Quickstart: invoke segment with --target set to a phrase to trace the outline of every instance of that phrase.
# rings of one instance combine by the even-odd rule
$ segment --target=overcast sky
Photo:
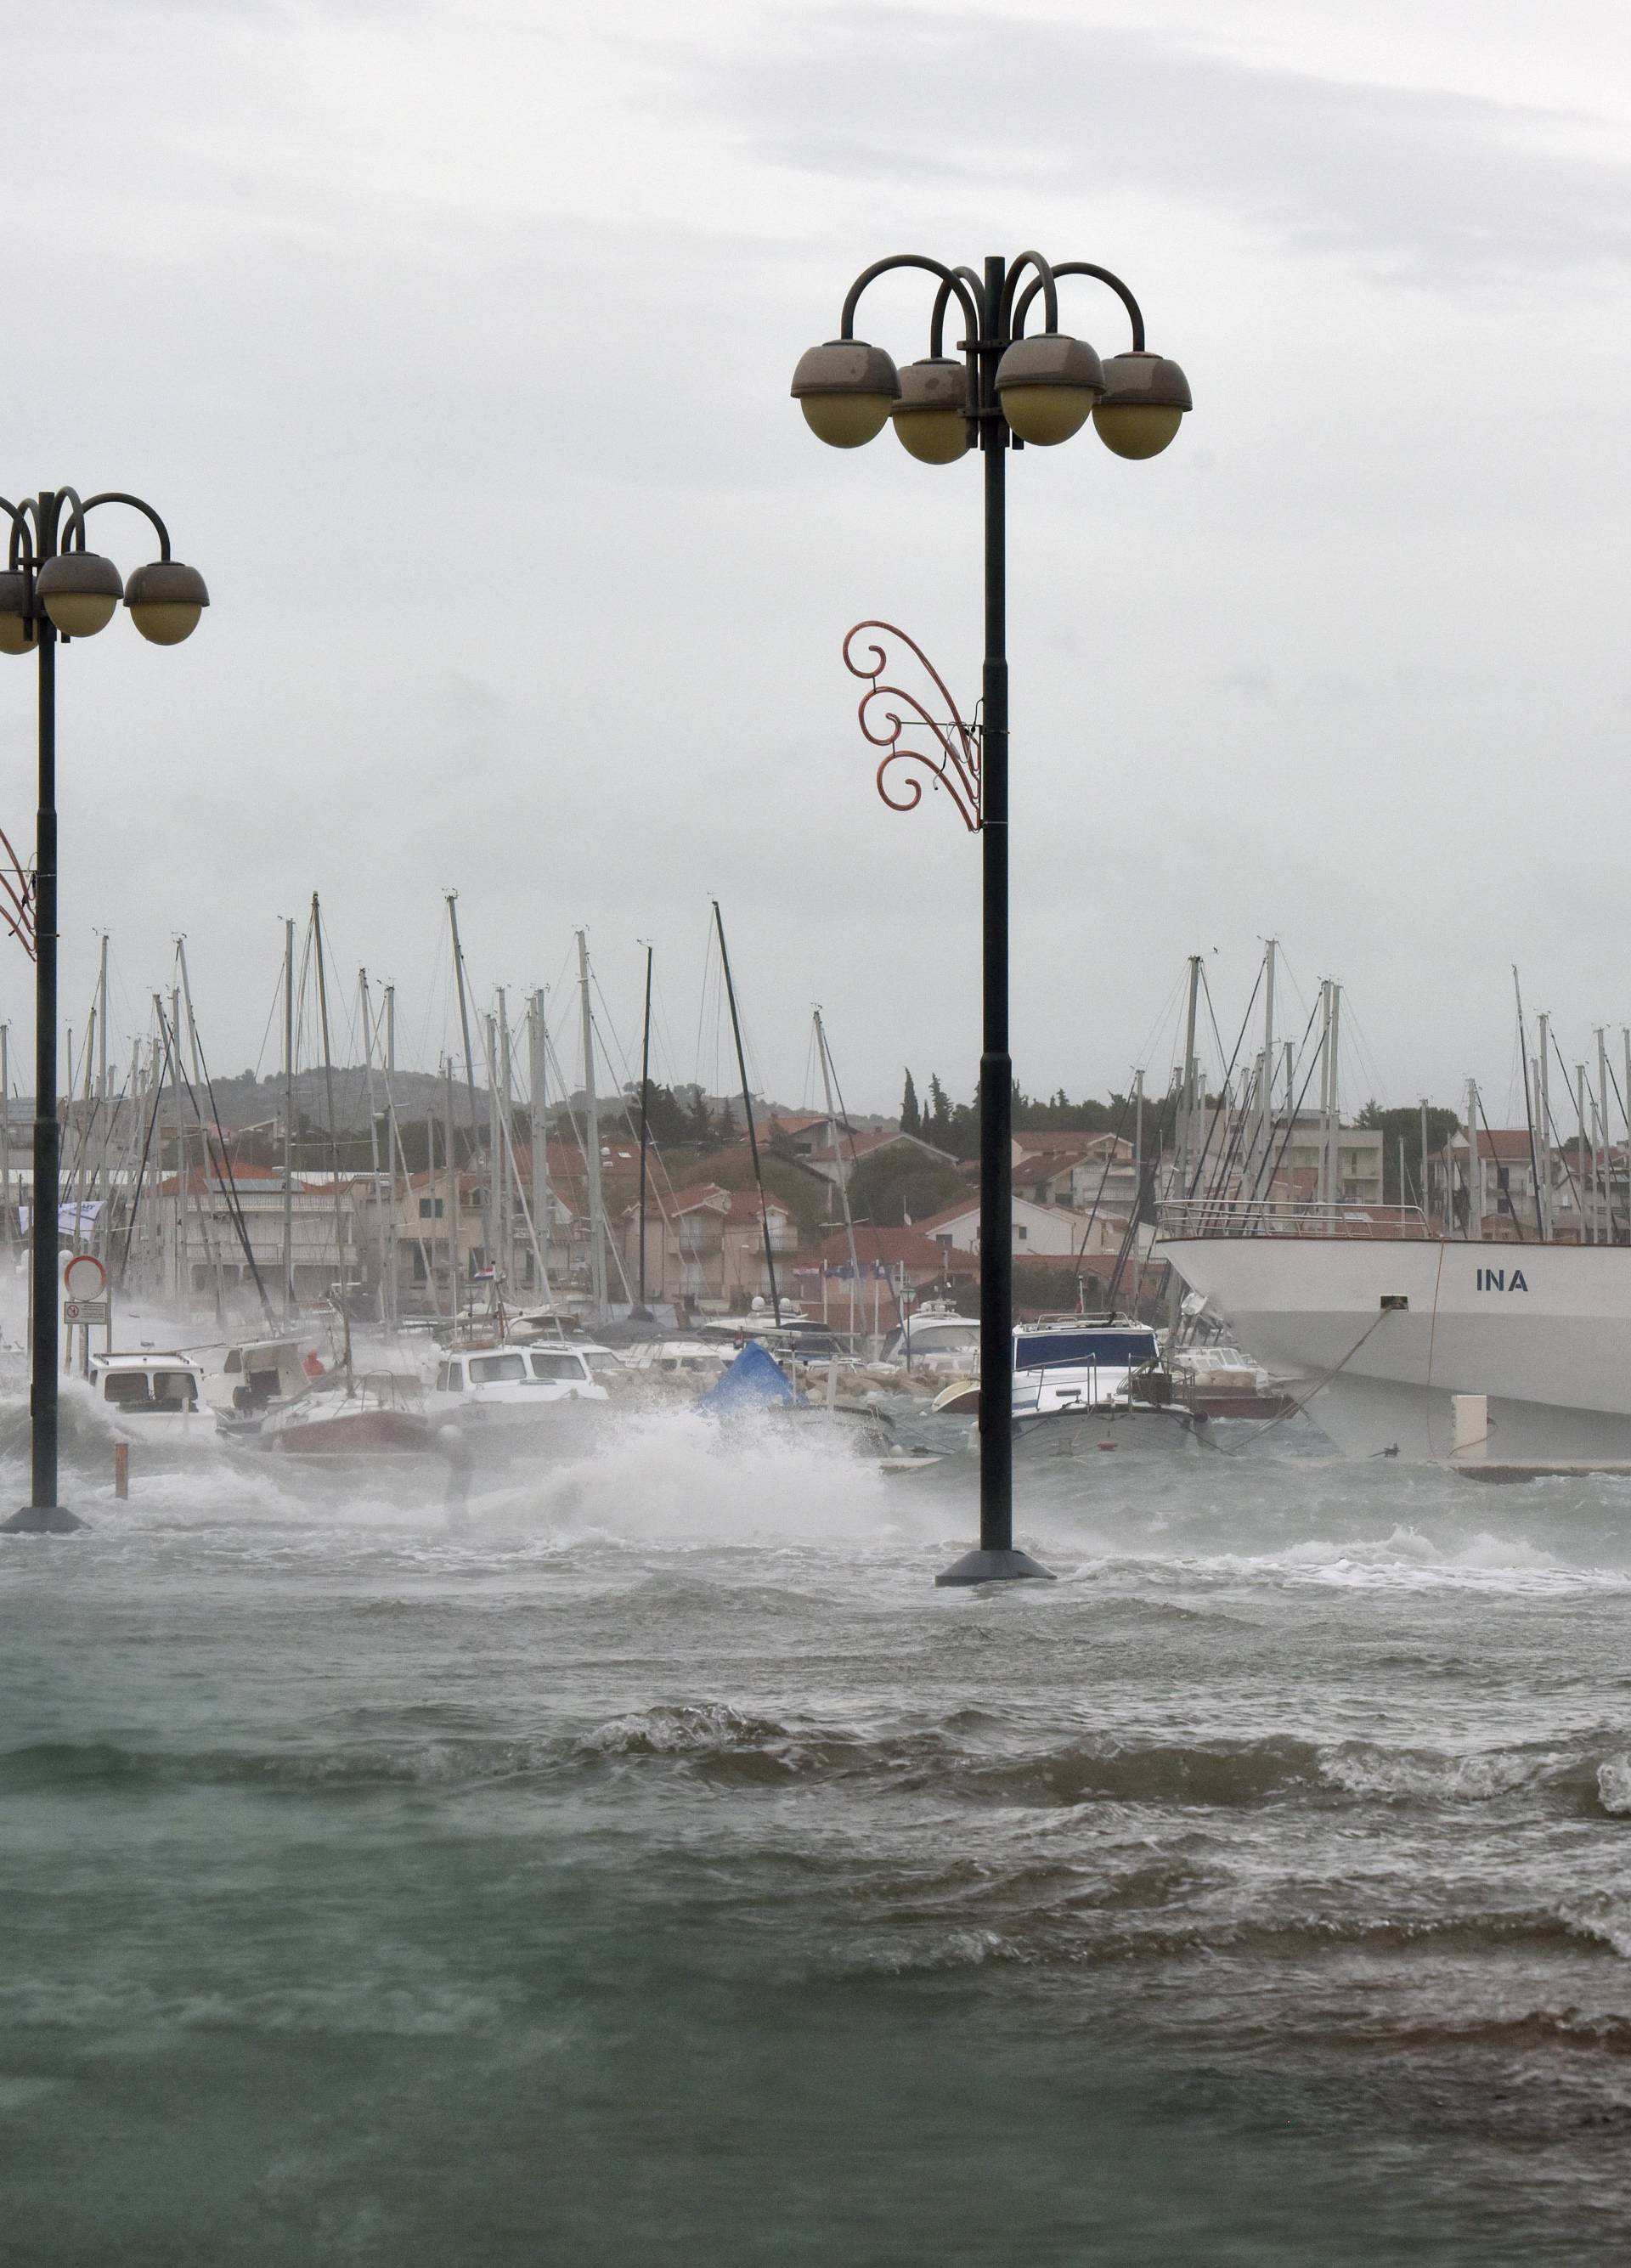
[[[878,803],[838,646],[852,622],[877,615],[910,629],[971,706],[979,664],[978,470],[919,467],[889,437],[851,454],[822,449],[786,395],[797,354],[831,334],[851,276],[897,248],[963,261],[1031,245],[1124,273],[1198,404],[1166,456],[1130,465],[1092,439],[1015,460],[1011,486],[1015,1069],[1027,1088],[1103,1091],[1143,1060],[1162,1079],[1184,955],[1201,949],[1229,1040],[1267,932],[1282,938],[1304,1001],[1332,974],[1354,1012],[1344,1101],[1450,1095],[1470,1071],[1509,1115],[1512,961],[1574,1055],[1631,1016],[1625,756],[1631,34],[1613,0],[1071,0],[1067,6],[554,5],[527,0],[82,0],[7,24],[7,325],[0,493],[63,481],[148,495],[215,599],[191,644],[151,650],[121,622],[60,666],[65,1017],[82,1026],[100,927],[112,932],[121,1029],[135,1030],[185,931],[205,1042],[221,1071],[261,1059],[285,915],[321,890],[339,964],[397,982],[403,1057],[432,1064],[452,1031],[441,892],[455,887],[476,987],[556,985],[581,923],[623,1043],[638,1037],[639,943],[657,946],[665,1077],[720,1071],[718,1016],[702,993],[709,893],[722,898],[759,1079],[789,1101],[808,1092],[808,1016],[820,1000],[850,1103],[892,1107],[904,1063],[966,1094],[978,1063],[978,848],[942,803],[899,818]],[[25,851],[32,838],[33,670],[0,660],[0,819]],[[861,329],[904,360],[925,350],[925,291],[896,278],[867,298]],[[1063,320],[1108,353],[1126,343],[1116,303],[1078,282]],[[8,947],[0,1008],[26,1040],[32,972]],[[149,552],[137,525],[107,514],[98,541],[127,570]]]

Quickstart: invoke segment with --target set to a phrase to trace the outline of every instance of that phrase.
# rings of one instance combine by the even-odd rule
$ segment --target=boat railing
[[[1434,1233],[1421,1206],[1411,1204],[1200,1197],[1162,1201],[1157,1211],[1158,1239],[1284,1236],[1374,1239],[1420,1239]]]

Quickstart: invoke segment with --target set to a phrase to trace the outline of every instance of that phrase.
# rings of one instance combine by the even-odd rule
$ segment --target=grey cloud
[[[901,184],[962,182],[983,172],[997,185],[1055,180],[1207,202],[1303,250],[1350,254],[1413,283],[1462,284],[1625,262],[1631,251],[1631,166],[1569,151],[1604,122],[1454,92],[1356,84],[1233,59],[1138,32],[1037,22],[996,27],[986,18],[852,9],[812,18],[808,49],[797,57],[742,55],[715,67],[712,85],[737,119],[760,120],[764,153],[812,173]]]

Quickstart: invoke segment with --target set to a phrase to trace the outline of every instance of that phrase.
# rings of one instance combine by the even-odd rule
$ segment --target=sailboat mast
[[[502,1246],[506,1283],[513,1273],[514,1220],[517,1176],[512,1173],[513,1132],[513,1063],[506,990],[501,986],[498,991],[498,1060],[500,1098],[499,1123],[502,1204],[501,1215]]]
[[[860,1297],[860,1274],[847,1178],[843,1170],[838,1121],[834,1104],[834,1086],[821,1010],[817,1006],[813,1013],[823,1085],[823,1093],[838,1170],[838,1175],[851,1266],[850,1334],[852,1352],[855,1337],[855,1308]],[[910,1371],[911,1351],[910,1331],[905,1332],[906,1365]]]
[[[453,1080],[453,1059],[450,1055],[443,1057],[444,1098],[444,1161],[446,1185],[445,1211],[447,1225],[451,1313],[454,1322],[454,1340],[456,1344],[460,1298],[462,1284],[462,1263],[460,1243],[457,1175],[454,1163]]]
[[[1196,1109],[1196,1031],[1202,958],[1199,954],[1190,955],[1184,1060],[1177,1147],[1177,1197],[1181,1200],[1189,1196],[1189,1167]]]
[[[1271,938],[1266,940],[1264,1041],[1258,1103],[1259,1108],[1261,1156],[1266,1161],[1273,1146],[1273,1076],[1275,1055],[1274,1039],[1277,939]]]
[[[489,1012],[484,1020],[484,1042],[489,1085],[489,1130],[490,1167],[487,1180],[486,1237],[494,1298],[502,1300],[503,1257],[503,1204],[500,1188],[503,1168],[500,1113],[498,1023],[494,1015]]]
[[[100,943],[98,993],[98,1074],[97,1091],[100,1098],[106,1101],[109,1094],[107,1049],[108,983],[108,937],[104,932]]]
[[[1598,1127],[1605,1242],[1615,1242],[1609,1143],[1608,1090],[1609,1086],[1605,1027],[1595,1030],[1598,1062]]]
[[[0,1024],[0,1204],[4,1208],[4,1228],[0,1232],[4,1246],[9,1249],[14,1241],[15,1218],[12,1211],[10,1160],[10,1111],[9,1024]]]
[[[323,942],[318,893],[313,892],[311,913],[328,1127],[336,1284],[340,1307],[343,1312],[346,1300],[342,1197]],[[345,1341],[348,1374],[350,1366],[350,1339],[348,1328]]]
[[[1428,1225],[1428,1105],[1426,1098],[1421,1098],[1420,1104],[1420,1145],[1421,1166],[1420,1195],[1424,1230]]]
[[[171,1062],[176,1170],[174,1222],[173,1285],[179,1310],[183,1314],[190,1312],[190,1270],[189,1265],[190,1223],[188,1197],[184,1108],[180,1042],[180,988],[173,982],[171,991],[170,1024],[173,1044]]]
[[[650,1052],[652,1011],[653,947],[648,943],[646,951],[642,1036],[639,1136],[638,1304],[643,1316],[646,1310],[646,1238],[649,1150]]]
[[[1517,966],[1514,963],[1513,971],[1519,1050],[1524,1076],[1526,1122],[1538,1237],[1543,1241],[1546,1240],[1547,1227],[1541,1183],[1539,1151],[1534,1118],[1534,1095],[1531,1079],[1531,1068]]]
[[[542,1256],[548,1258],[552,1214],[549,1180],[547,1110],[547,1027],[544,990],[536,988],[533,993],[529,1020],[529,1105],[531,1123],[532,1201],[535,1231]],[[536,1288],[542,1297],[545,1291],[542,1284]]]
[[[474,1064],[464,963],[456,915],[457,891],[446,893],[451,931],[453,961],[465,1061],[469,1118],[472,1152],[478,1149],[477,1125]]]
[[[283,1235],[285,1318],[292,1322],[296,1311],[296,1287],[292,1236],[292,1137],[294,1108],[294,920],[285,918],[284,1071],[284,1076],[283,1209]]]
[[[774,1322],[779,1325],[781,1319],[766,1201],[738,1010],[719,902],[714,900],[714,913],[742,1089],[749,1145],[759,1202],[764,1250]]]
[[[358,968],[359,1006],[365,1048],[365,1102],[369,1119],[371,1189],[378,1231],[375,1241],[380,1280],[379,1309],[380,1322],[389,1325],[394,1321],[395,1194],[394,1158],[389,1159],[391,1187],[387,1231],[391,1241],[390,1265],[387,1270],[386,1248],[387,1228],[379,1219],[380,1162],[374,1074],[375,1035],[365,968]]]
[[[1553,1231],[1554,1165],[1552,1144],[1553,1129],[1549,1101],[1550,1017],[1546,1012],[1538,1016],[1538,1045],[1537,1084],[1540,1174],[1545,1239],[1550,1241]]]
[[[591,1292],[595,1322],[604,1321],[607,1296],[606,1261],[598,1105],[594,1079],[594,1053],[586,931],[576,932],[579,961],[586,1126],[585,1149],[590,1222]]]

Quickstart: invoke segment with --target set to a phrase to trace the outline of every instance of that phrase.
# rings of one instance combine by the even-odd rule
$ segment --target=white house
[[[1097,1219],[1056,1204],[1040,1204],[1016,1196],[1012,1203],[1013,1250],[1015,1255],[1066,1258],[1118,1251],[1125,1232],[1125,1221],[1101,1213]],[[978,1198],[913,1225],[917,1233],[940,1243],[947,1251],[978,1252],[979,1245],[979,1204]]]

